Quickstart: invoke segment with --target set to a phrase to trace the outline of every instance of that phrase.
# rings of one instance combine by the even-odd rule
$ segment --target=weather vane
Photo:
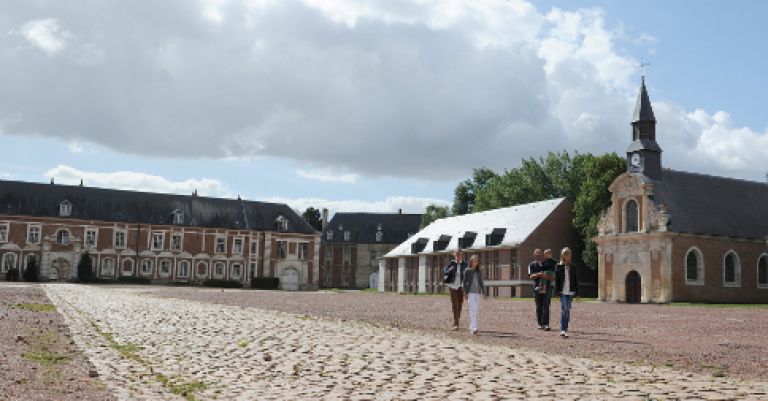
[[[640,64],[636,66],[639,68],[641,72],[641,76],[644,76],[644,71],[645,67],[649,66],[652,64],[649,62],[647,62],[642,58],[641,57]]]

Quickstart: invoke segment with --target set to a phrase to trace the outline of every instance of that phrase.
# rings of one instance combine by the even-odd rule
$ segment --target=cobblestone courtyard
[[[768,395],[768,384],[764,381],[744,381],[657,367],[563,356],[467,340],[458,336],[443,336],[428,332],[342,319],[325,319],[314,316],[184,299],[156,297],[159,287],[105,287],[74,285],[44,285],[45,291],[68,325],[76,343],[91,360],[103,381],[119,399],[230,399],[253,400],[286,399],[435,399],[638,399],[707,399],[764,400]],[[186,289],[198,292],[203,299],[219,291]]]

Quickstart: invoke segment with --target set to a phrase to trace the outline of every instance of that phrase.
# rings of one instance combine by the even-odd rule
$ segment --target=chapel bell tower
[[[656,141],[656,122],[644,81],[644,77],[642,77],[640,91],[638,95],[633,115],[632,126],[632,142],[627,151],[627,171],[642,174],[653,180],[661,180],[661,149]]]

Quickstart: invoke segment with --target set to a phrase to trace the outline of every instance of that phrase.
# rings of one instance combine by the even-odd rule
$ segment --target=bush
[[[266,289],[270,290],[279,288],[279,277],[256,277],[251,279],[251,288],[258,289]]]
[[[122,284],[149,284],[151,283],[151,279],[147,277],[143,277],[139,276],[140,277],[128,276],[122,276],[118,278],[118,282]]]
[[[86,283],[95,282],[96,277],[93,270],[92,261],[88,251],[85,251],[81,256],[80,260],[78,264],[78,281]]]
[[[19,269],[17,268],[12,268],[7,271],[6,276],[6,280],[9,281],[19,281]]]
[[[233,280],[215,279],[209,279],[202,282],[202,285],[206,287],[211,287],[232,288],[242,288],[242,284],[238,281]]]
[[[39,272],[39,268],[37,263],[36,258],[31,258],[28,262],[25,270],[23,274],[23,280],[27,282],[36,282],[40,281]]]

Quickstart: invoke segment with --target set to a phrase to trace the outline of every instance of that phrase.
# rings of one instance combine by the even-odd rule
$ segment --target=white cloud
[[[138,172],[127,171],[107,172],[88,172],[64,165],[59,165],[45,172],[47,179],[54,178],[56,183],[63,184],[78,185],[82,179],[86,186],[151,192],[185,194],[190,194],[197,190],[199,195],[221,197],[233,197],[226,185],[215,179],[206,178],[198,179],[189,179],[182,181],[172,181],[164,177]]]
[[[300,169],[296,171],[299,176],[306,179],[324,182],[350,183],[354,183],[358,180],[359,176],[358,174],[347,173],[337,174],[328,169],[318,169],[306,170]]]
[[[68,143],[67,146],[68,150],[73,153],[82,153],[83,151],[82,145],[77,142],[72,142]]]
[[[32,44],[49,55],[53,55],[63,50],[66,46],[68,40],[72,38],[72,34],[68,31],[62,28],[59,19],[51,18],[41,19],[32,20],[26,23],[20,28],[19,32]]]
[[[405,213],[423,213],[426,207],[433,204],[446,206],[450,203],[441,199],[413,197],[389,197],[383,200],[379,201],[347,200],[331,200],[320,198],[294,198],[273,197],[262,200],[270,202],[283,203],[287,204],[296,210],[303,211],[310,206],[319,209],[328,208],[331,214],[339,212],[361,212],[384,213],[393,213],[401,210]]]
[[[0,100],[0,131],[11,134],[55,137],[65,142],[86,141],[131,154],[194,158],[244,158],[269,156],[328,168],[300,172],[304,178],[337,182],[352,182],[359,176],[402,176],[453,181],[468,176],[472,168],[483,165],[499,170],[517,165],[522,158],[562,149],[590,152],[623,151],[630,138],[628,125],[637,88],[638,61],[622,53],[624,43],[653,47],[658,40],[646,32],[625,32],[623,26],[611,26],[600,9],[567,10],[556,8],[543,12],[525,0],[422,0],[416,1],[288,0],[169,0],[157,3],[105,1],[88,13],[74,13],[70,2],[54,2],[42,6],[26,1],[3,12],[31,43],[52,55],[64,50],[77,31],[78,46],[70,46],[67,56],[42,61],[27,52],[14,52],[17,35],[0,36],[0,74],[4,79]],[[651,95],[659,122],[659,141],[668,167],[754,177],[766,159],[756,151],[768,135],[707,114],[705,119],[673,102],[655,98],[651,79]],[[28,15],[66,15],[66,30],[56,18],[27,21]],[[480,157],[450,157],[460,151]],[[94,20],[111,21],[99,26]]]

